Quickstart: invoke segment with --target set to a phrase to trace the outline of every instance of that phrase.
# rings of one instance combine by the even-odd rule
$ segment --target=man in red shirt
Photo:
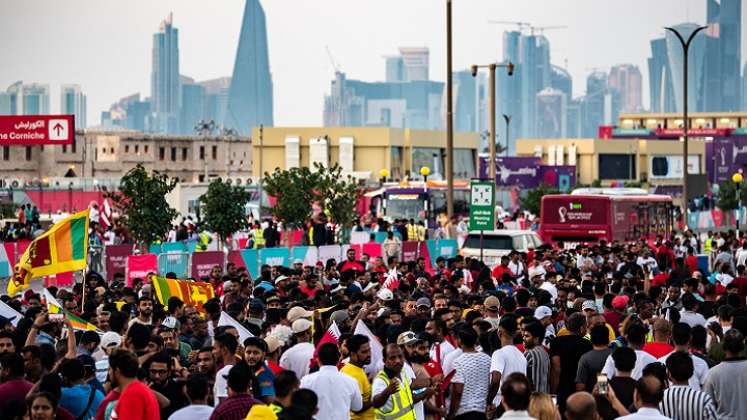
[[[653,329],[653,341],[646,344],[642,347],[642,350],[650,354],[654,357],[658,359],[670,353],[674,350],[673,346],[668,343],[671,335],[671,324],[665,318],[659,318],[654,322]]]
[[[509,260],[508,256],[502,256],[500,264],[493,268],[492,273],[491,273],[496,282],[500,283],[504,273],[512,274],[511,270],[508,268]]]
[[[121,391],[121,395],[112,412],[111,419],[129,419],[160,420],[160,411],[156,398],[149,387],[136,379],[138,368],[138,360],[135,354],[127,350],[121,349],[113,352],[109,357],[109,377],[114,387],[118,386]]]
[[[687,251],[687,256],[685,259],[685,265],[689,270],[690,274],[694,273],[697,269],[698,267],[698,263],[697,258],[694,254],[694,248],[690,246],[688,246]]]

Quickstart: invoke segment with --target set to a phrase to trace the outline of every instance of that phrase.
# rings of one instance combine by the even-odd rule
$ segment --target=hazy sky
[[[88,125],[99,124],[100,113],[121,97],[137,92],[149,97],[152,37],[162,19],[173,10],[175,26],[179,29],[180,72],[199,80],[232,75],[244,0],[0,0],[0,90],[17,81],[51,83],[51,112],[59,111],[59,85],[79,82],[88,97]],[[431,79],[445,80],[445,0],[263,0],[267,21],[271,69],[274,81],[275,123],[280,126],[322,125],[323,94],[328,93],[333,69],[324,47],[328,46],[339,66],[351,78],[374,81],[384,79],[384,55],[395,54],[399,46],[428,46],[431,52],[430,67]],[[705,22],[705,0],[454,0],[454,70],[502,58],[501,32],[513,27],[487,24],[487,20],[525,21],[537,26],[568,25],[568,29],[545,32],[551,44],[553,63],[563,66],[566,61],[574,80],[574,95],[584,94],[586,76],[593,68],[606,68],[619,63],[638,64],[644,76],[644,106],[648,105],[646,60],[650,52],[649,40],[663,34],[662,26],[688,21]]]

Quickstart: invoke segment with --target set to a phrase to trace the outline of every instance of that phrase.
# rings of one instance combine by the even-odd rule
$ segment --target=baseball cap
[[[299,318],[301,319],[296,319],[292,324],[291,328],[293,333],[296,334],[304,332],[308,330],[312,327],[312,322],[304,318]]]
[[[110,331],[103,334],[101,338],[100,347],[104,349],[111,347],[119,347],[122,341],[121,337],[117,332]]]
[[[168,316],[162,321],[161,326],[170,329],[176,329],[177,325],[178,322],[176,318],[172,316]]]
[[[332,322],[333,321],[336,322],[338,325],[349,319],[349,315],[347,310],[338,310],[333,312],[330,318]]]
[[[382,288],[377,294],[378,298],[385,301],[389,301],[393,299],[394,297],[392,291],[387,288]]]
[[[552,310],[546,306],[540,306],[538,307],[537,307],[534,313],[534,317],[539,320],[549,316],[552,316]]]
[[[588,310],[592,310],[596,311],[597,310],[595,302],[592,300],[587,300],[583,302],[582,307],[582,311]]]
[[[425,306],[429,308],[431,307],[431,303],[430,300],[426,297],[420,297],[416,302],[416,307]]]
[[[628,304],[629,300],[629,297],[625,295],[620,295],[613,298],[612,303],[612,307],[615,309],[621,310],[626,308]]]
[[[293,263],[294,265],[297,264],[303,264],[303,261],[300,259],[294,259]]]
[[[397,339],[397,345],[402,345],[411,344],[418,341],[418,337],[417,336],[414,332],[410,331],[407,331],[400,334],[399,335]]]
[[[492,295],[487,297],[484,301],[483,306],[488,309],[493,310],[498,310],[500,306],[500,300],[495,296]]]
[[[264,338],[265,343],[266,343],[268,348],[267,353],[272,353],[278,349],[282,344],[278,339],[273,336],[268,336]]]
[[[276,284],[281,281],[289,279],[288,278],[288,277],[284,275],[280,275],[274,280],[275,284]]]
[[[287,320],[292,323],[297,320],[301,318],[305,318],[313,316],[313,312],[298,306],[294,306],[288,311],[287,316]]]

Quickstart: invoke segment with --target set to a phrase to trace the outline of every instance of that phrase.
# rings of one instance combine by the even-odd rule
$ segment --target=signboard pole
[[[484,230],[495,230],[495,180],[489,180],[491,181],[472,180],[470,188],[469,231],[480,231],[480,259],[483,260],[484,246]]]

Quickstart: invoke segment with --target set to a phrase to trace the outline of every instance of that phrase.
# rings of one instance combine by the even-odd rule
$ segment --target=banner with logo
[[[258,267],[257,262],[258,254],[256,249],[243,249],[241,250],[231,250],[227,255],[227,261],[234,263],[237,267],[246,268],[253,280],[258,278]]]
[[[126,274],[127,286],[132,287],[136,278],[145,280],[149,274],[157,273],[158,269],[158,262],[156,254],[146,254],[142,255],[129,255],[127,258]]]
[[[301,246],[292,248],[292,261],[301,260],[304,266],[313,266],[317,263],[318,259],[318,252],[317,247],[309,246]]]
[[[279,266],[290,267],[290,252],[288,248],[263,248],[259,250],[259,254],[260,266],[264,265],[275,266]]]
[[[113,281],[114,275],[118,273],[125,275],[127,264],[127,257],[132,253],[132,245],[110,245],[105,247],[106,263],[106,271],[107,279],[109,282]]]
[[[174,273],[177,278],[185,278],[190,276],[190,267],[189,260],[191,254],[184,252],[170,252],[168,253],[163,253],[158,255],[158,271],[160,275],[164,276],[169,273]]]
[[[402,243],[401,253],[401,257],[403,262],[409,262],[417,260],[418,246],[418,241],[406,241]]]
[[[443,257],[447,259],[456,257],[458,250],[458,244],[456,239],[443,239],[437,241],[437,257],[439,256]]]
[[[209,275],[213,267],[217,265],[223,270],[224,266],[224,253],[220,251],[207,251],[203,252],[197,252],[192,254],[192,259],[191,274],[194,279],[200,279]]]

